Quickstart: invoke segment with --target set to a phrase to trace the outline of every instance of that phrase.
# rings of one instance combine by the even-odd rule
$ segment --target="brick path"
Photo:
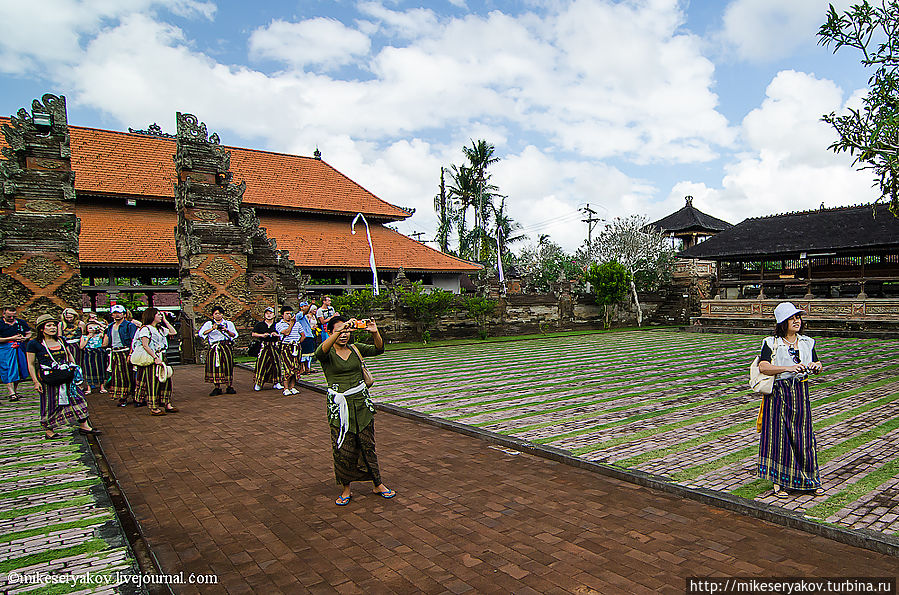
[[[6,400],[6,388],[2,387],[0,443],[0,592],[13,594],[30,591],[41,585],[23,584],[19,577],[43,575],[80,575],[83,582],[72,585],[53,584],[52,593],[86,592],[114,593],[118,577],[133,576],[136,568],[92,460],[92,454],[84,438],[70,429],[59,430],[67,438],[51,441],[41,439],[44,433],[39,424],[40,407],[37,394],[23,382],[18,389],[22,399],[14,404]],[[103,575],[109,578],[108,584],[86,582],[90,574],[99,582]],[[133,587],[126,585],[117,590],[133,592]]]
[[[107,456],[164,571],[218,575],[218,587],[183,587],[177,592],[456,593],[630,593],[683,592],[686,576],[895,576],[896,559],[615,480],[547,460],[492,447],[482,441],[381,413],[376,418],[379,454],[384,482],[399,493],[389,502],[367,492],[371,487],[354,483],[354,497],[348,507],[338,509],[322,395],[307,392],[287,398],[274,391],[251,392],[252,376],[236,369],[238,394],[208,397],[201,367],[176,367],[176,402],[182,413],[156,418],[141,410],[117,408],[106,402],[91,401],[92,416],[106,432],[101,438]]]

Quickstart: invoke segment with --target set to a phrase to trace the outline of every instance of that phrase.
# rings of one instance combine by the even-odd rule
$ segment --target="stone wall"
[[[57,314],[66,307],[76,307],[81,301],[81,284],[78,240],[80,225],[74,213],[74,173],[71,169],[69,136],[65,98],[48,94],[32,102],[30,114],[24,107],[1,129],[7,144],[3,151],[4,160],[0,164],[0,294],[4,305],[13,305],[19,309],[19,316],[31,320],[44,313]]]

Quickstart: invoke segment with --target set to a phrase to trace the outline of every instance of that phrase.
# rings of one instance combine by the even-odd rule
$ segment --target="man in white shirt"
[[[339,315],[331,305],[331,296],[324,296],[322,306],[317,310],[316,315],[321,331],[321,341],[323,342],[328,339],[327,326],[328,321],[332,318]]]
[[[213,310],[213,319],[204,323],[198,333],[199,337],[207,340],[209,344],[206,356],[205,381],[215,385],[209,396],[222,395],[220,385],[224,384],[228,385],[225,391],[228,395],[237,393],[233,387],[233,342],[237,335],[236,328],[232,322],[224,319],[224,309],[220,306],[215,306]]]

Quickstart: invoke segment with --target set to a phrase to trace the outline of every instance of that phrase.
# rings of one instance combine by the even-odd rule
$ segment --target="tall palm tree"
[[[486,234],[486,221],[495,192],[496,187],[488,184],[490,176],[487,172],[488,167],[498,162],[499,158],[494,156],[495,146],[482,139],[475,141],[471,139],[471,147],[463,147],[463,151],[473,172],[475,184],[475,218],[474,227],[478,232],[476,240],[476,253],[478,261],[482,259],[485,246],[484,238]]]
[[[456,200],[456,206],[453,210],[459,244],[458,255],[463,258],[471,258],[470,249],[471,236],[467,229],[467,214],[469,207],[473,206],[476,192],[474,173],[472,169],[464,166],[452,165],[450,175],[451,181],[448,190],[449,196]]]
[[[444,174],[445,168],[441,167],[440,182],[440,189],[434,200],[434,207],[437,214],[438,220],[436,235],[436,239],[440,250],[446,254],[449,250],[449,240],[454,220],[452,202],[448,199],[446,190]]]

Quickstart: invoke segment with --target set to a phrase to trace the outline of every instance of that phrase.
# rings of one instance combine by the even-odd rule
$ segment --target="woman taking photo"
[[[272,383],[277,389],[277,384],[282,379],[279,365],[280,357],[280,333],[276,330],[275,311],[274,307],[267,307],[264,312],[264,319],[255,325],[252,332],[252,337],[258,341],[260,345],[255,367],[255,391],[260,391],[266,383]]]
[[[58,383],[51,377],[54,369],[61,371],[67,364],[74,366],[74,360],[63,339],[59,337],[57,320],[51,315],[45,314],[38,317],[34,331],[34,337],[29,342],[26,349],[29,372],[35,389],[40,394],[41,412],[41,424],[45,431],[45,439],[56,439],[62,436],[56,429],[64,426],[79,423],[79,433],[99,435],[101,432],[92,428],[89,422],[87,404],[74,382],[74,374],[70,374],[68,379]],[[49,377],[41,373],[51,373]]]
[[[178,412],[177,408],[172,405],[171,399],[173,390],[171,377],[160,373],[160,367],[165,370],[164,355],[168,345],[167,337],[176,334],[176,330],[165,317],[163,313],[154,307],[150,307],[143,312],[142,325],[136,333],[132,347],[133,352],[142,349],[152,357],[152,364],[137,366],[136,379],[135,399],[148,403],[149,413],[155,417]]]
[[[349,345],[350,334],[354,329],[356,320],[335,316],[328,323],[329,336],[314,352],[321,365],[328,385],[328,410],[335,475],[342,492],[334,503],[339,506],[346,506],[351,498],[350,482],[372,480],[375,493],[385,498],[393,498],[397,493],[387,488],[381,480],[375,446],[374,423],[374,409],[365,382],[362,357],[380,355],[384,350],[383,340],[374,321],[368,319],[365,329],[371,334],[374,345],[359,344]]]
[[[787,489],[813,492],[818,495],[825,494],[820,481],[816,449],[816,441],[812,425],[808,381],[808,373],[818,373],[823,369],[815,349],[815,340],[802,334],[805,326],[801,316],[806,313],[788,302],[783,302],[774,309],[776,323],[774,336],[764,340],[759,358],[759,372],[775,377],[772,394],[764,396],[764,403],[759,454],[759,477],[771,480],[774,484],[774,496],[787,497]]]

